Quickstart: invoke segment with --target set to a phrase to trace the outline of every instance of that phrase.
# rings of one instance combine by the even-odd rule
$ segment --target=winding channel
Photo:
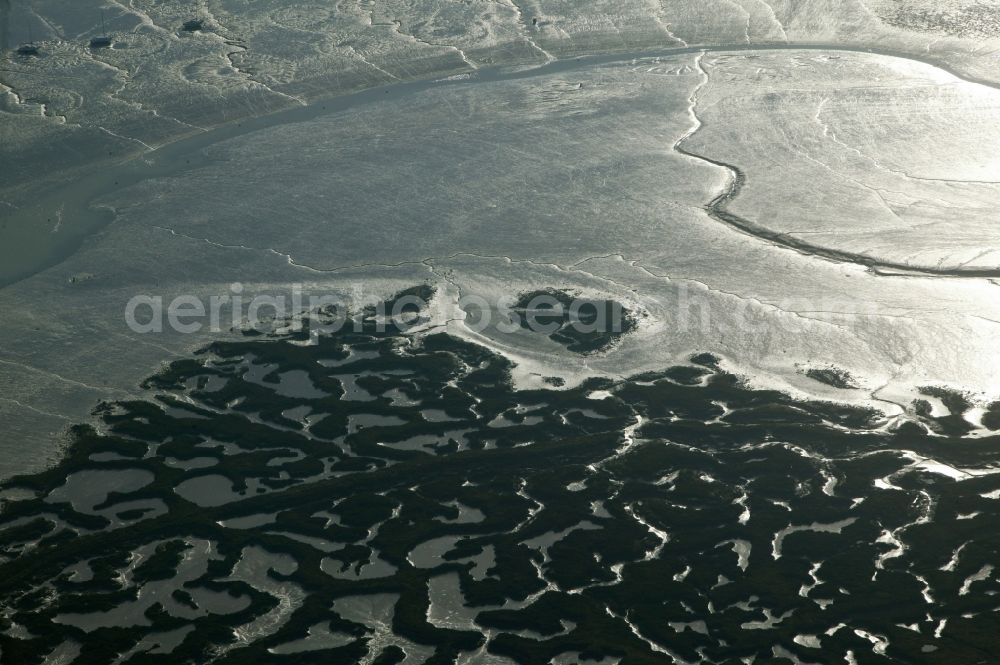
[[[527,70],[505,71],[500,68],[482,68],[463,77],[395,83],[327,99],[267,115],[248,118],[188,135],[113,165],[93,164],[92,171],[49,193],[45,202],[0,216],[7,238],[6,246],[16,249],[0,263],[0,289],[61,263],[76,252],[88,238],[115,220],[118,211],[94,202],[114,192],[154,178],[162,178],[207,165],[212,160],[200,151],[217,143],[279,125],[297,123],[373,103],[394,100],[442,86],[463,85],[521,80],[605,64],[622,63],[644,58],[669,57],[690,54],[790,51],[816,51],[869,54],[903,59],[932,66],[966,82],[1000,90],[1000,84],[964,75],[946,64],[901,51],[820,43],[783,44],[732,44],[680,47],[556,60]],[[697,120],[697,126],[671,146],[676,152],[726,170],[730,179],[723,191],[703,206],[707,214],[716,221],[771,244],[825,260],[864,266],[873,274],[885,276],[973,278],[1000,278],[1000,268],[944,268],[903,264],[808,243],[761,226],[726,209],[745,186],[746,176],[738,167],[686,149],[683,144],[701,128],[702,122],[697,116],[697,90],[693,93],[691,112]],[[75,211],[56,239],[40,221],[58,216],[60,210]],[[706,84],[708,75],[699,58],[697,65],[706,79],[698,88]]]

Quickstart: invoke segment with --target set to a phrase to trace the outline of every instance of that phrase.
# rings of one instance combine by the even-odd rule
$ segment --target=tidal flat
[[[15,209],[6,221],[11,268],[30,266],[22,278],[0,290],[0,307],[30,313],[7,321],[0,350],[0,378],[14,388],[0,403],[9,431],[0,476],[42,468],[58,459],[62,433],[100,401],[142,396],[134,386],[168,357],[184,356],[220,337],[211,333],[139,335],[121,323],[125,303],[138,294],[211,298],[238,282],[257,292],[285,296],[298,284],[320,293],[364,293],[377,299],[416,282],[430,282],[447,296],[433,316],[453,334],[503,354],[518,365],[514,383],[524,388],[547,376],[572,386],[590,376],[617,378],[666,367],[707,348],[756,384],[805,398],[833,399],[907,418],[926,381],[970,394],[980,409],[1000,395],[993,340],[1000,306],[993,296],[996,234],[989,210],[998,186],[989,175],[995,161],[997,90],[920,60],[854,46],[797,45],[690,47],[560,60],[529,69],[479,69],[468,77],[407,81],[222,125],[66,183],[60,195]],[[471,331],[459,302],[463,295],[495,301],[543,287],[589,299],[621,302],[637,315],[634,332],[580,364],[566,344],[544,336]],[[855,378],[847,388],[819,380],[810,371],[830,366]]]

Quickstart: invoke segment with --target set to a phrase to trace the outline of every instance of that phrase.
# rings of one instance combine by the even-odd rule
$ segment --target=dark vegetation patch
[[[635,314],[616,301],[584,298],[556,289],[546,289],[521,294],[512,308],[512,312],[518,316],[520,326],[524,329],[542,333],[571,351],[583,355],[604,352],[637,328],[638,322]]]
[[[488,653],[535,665],[569,652],[634,664],[666,662],[650,642],[691,662],[773,662],[776,643],[803,662],[839,663],[850,650],[864,663],[873,645],[855,631],[886,636],[888,661],[958,664],[988,660],[998,647],[997,580],[991,577],[962,592],[964,581],[995,560],[1000,502],[986,497],[1000,488],[1000,478],[988,475],[961,481],[917,470],[902,449],[963,469],[1000,461],[1000,437],[962,438],[955,415],[968,410],[969,398],[936,387],[924,390],[952,411],[944,420],[921,412],[936,434],[914,424],[885,432],[878,413],[834,404],[796,401],[780,392],[750,389],[706,353],[687,364],[617,382],[598,378],[570,388],[514,391],[508,360],[445,334],[407,337],[400,328],[379,329],[377,308],[361,313],[362,324],[302,346],[298,337],[268,334],[213,344],[146,381],[155,398],[103,404],[94,413],[101,427],[76,426],[65,459],[47,471],[10,480],[3,487],[34,491],[37,497],[4,504],[0,522],[0,663],[38,663],[67,638],[82,644],[81,662],[110,663],[154,633],[192,627],[172,654],[145,653],[141,662],[276,662],[272,648],[304,637],[318,623],[346,637],[348,645],[286,658],[287,662],[402,662],[405,642],[429,647],[433,664]],[[73,473],[86,470],[153,473],[154,481],[134,491],[116,491],[86,514],[45,499]],[[289,584],[302,591],[285,620],[247,646],[235,643],[237,631],[280,606],[280,599],[233,574],[250,551],[277,558],[258,573],[268,584]],[[379,629],[333,611],[338,598],[390,597],[395,645],[375,637]],[[457,580],[461,605],[476,622],[471,630],[429,622],[431,581]],[[309,398],[287,397],[273,381],[247,381],[250,364],[302,371],[319,393]],[[230,503],[202,507],[174,491],[186,481],[214,477],[238,494]],[[143,608],[116,626],[86,632],[63,620],[66,615],[112,612],[130,603]],[[414,549],[438,538],[451,538],[427,568],[413,565]],[[185,469],[164,461],[217,457],[211,468]],[[819,634],[823,650],[809,649],[793,641],[799,634]],[[151,606],[140,605],[144,585],[165,589]],[[309,409],[309,428],[284,415],[291,409]],[[765,611],[785,619],[756,631],[743,627],[766,619]],[[885,531],[905,541],[904,551],[892,557]],[[922,579],[929,585],[936,603],[924,603]],[[671,627],[704,622],[705,632]],[[609,391],[609,399],[588,399],[594,391]],[[963,552],[952,570],[947,565],[960,546]],[[225,524],[260,517],[240,528]],[[986,420],[1000,422],[995,404]],[[155,500],[167,511],[142,508]],[[735,544],[749,546],[742,562]],[[408,295],[433,295],[420,286]]]
[[[833,367],[825,368],[811,368],[805,371],[805,375],[814,380],[832,387],[843,390],[853,390],[859,387],[854,378],[850,373],[845,370]]]

